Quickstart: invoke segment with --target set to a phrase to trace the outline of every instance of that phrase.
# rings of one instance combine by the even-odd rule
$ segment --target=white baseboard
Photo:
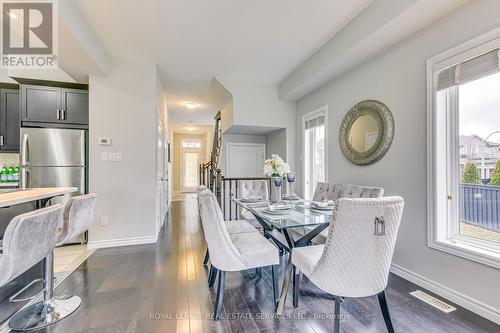
[[[435,282],[423,276],[392,263],[391,272],[444,298],[483,317],[500,325],[500,310],[490,306],[482,302],[465,295],[458,291],[449,288],[441,284]]]
[[[148,236],[144,237],[139,237],[127,238],[107,240],[91,241],[87,243],[87,247],[91,249],[109,248],[113,247],[124,246],[134,245],[147,244],[156,243],[158,238],[157,236]]]

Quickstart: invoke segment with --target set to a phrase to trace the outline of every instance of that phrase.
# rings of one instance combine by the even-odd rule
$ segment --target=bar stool
[[[47,257],[44,263],[44,301],[35,304],[25,309],[29,314],[26,316],[17,316],[17,312],[11,319],[9,325],[12,329],[20,331],[39,329],[45,327],[58,321],[69,315],[78,309],[81,304],[81,298],[77,295],[53,297],[53,288],[54,256],[52,251]],[[63,227],[57,232],[56,230],[57,246],[61,245],[66,241],[75,237],[88,230],[89,227],[93,220],[93,212],[97,194],[89,194],[71,198],[65,205],[63,215]],[[57,315],[51,317],[43,315],[42,302],[48,303],[57,311]],[[30,318],[34,316],[34,320]]]
[[[93,221],[93,212],[98,195],[94,193],[73,197],[67,202],[64,209],[63,222],[63,227],[59,232],[58,247],[67,241],[74,238],[88,230]]]
[[[57,243],[57,231],[62,215],[63,206],[59,204],[17,216],[9,224],[5,232],[0,260],[0,286],[5,285],[40,261],[44,259],[44,300],[20,310],[10,319],[9,326],[15,330],[23,330],[28,326],[19,326],[20,319],[25,318],[31,328],[33,323],[46,322],[46,326],[65,317],[64,309],[67,301],[54,302],[46,291],[48,291],[47,284],[52,282],[52,273],[46,270],[46,262],[51,260],[50,256]]]

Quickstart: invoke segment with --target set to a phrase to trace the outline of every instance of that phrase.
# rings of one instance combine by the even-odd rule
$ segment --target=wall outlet
[[[108,216],[101,216],[100,219],[100,225],[103,226],[109,226],[109,223]]]

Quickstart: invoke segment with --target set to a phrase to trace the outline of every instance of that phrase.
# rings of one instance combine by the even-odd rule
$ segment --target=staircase
[[[220,127],[221,119],[221,112],[219,111],[215,117],[215,125],[213,139],[213,143],[210,161],[205,164],[200,164],[200,185],[204,185],[208,187],[215,192],[215,185],[216,181],[217,173],[220,173],[219,165],[222,143],[222,131]]]

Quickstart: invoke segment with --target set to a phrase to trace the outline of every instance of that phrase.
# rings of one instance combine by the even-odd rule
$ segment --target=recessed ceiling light
[[[195,128],[193,127],[186,127],[186,131],[187,130],[191,132],[195,130]]]
[[[189,102],[185,103],[185,106],[189,109],[194,109],[199,105],[196,103],[192,102]]]

